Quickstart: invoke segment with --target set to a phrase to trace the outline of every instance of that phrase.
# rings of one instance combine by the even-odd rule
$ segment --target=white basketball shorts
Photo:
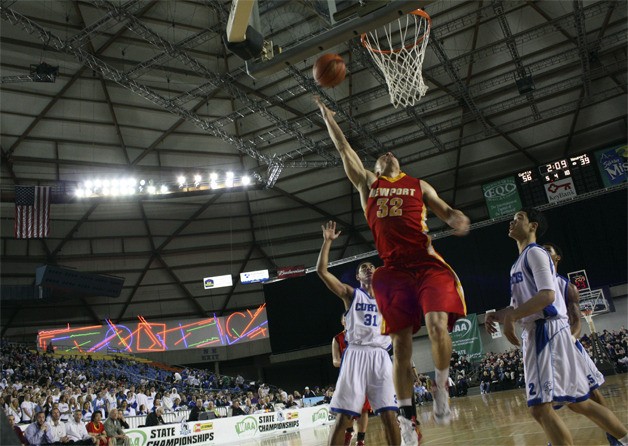
[[[582,344],[577,340],[575,340],[575,345],[578,351],[582,356],[586,365],[585,367],[585,371],[588,377],[590,376],[589,380],[590,386],[591,391],[596,389],[604,383],[605,379],[602,373],[600,372]]]
[[[381,348],[356,345],[349,345],[343,355],[338,381],[330,404],[332,412],[346,414],[357,417],[361,415],[362,408],[365,401],[365,395],[368,399],[375,414],[386,410],[398,411],[398,406],[392,378],[392,362],[387,351]]]
[[[541,319],[524,325],[522,334],[523,346],[523,354],[527,400],[528,407],[550,402],[556,405],[583,401],[589,398],[590,388],[593,379],[587,371],[588,367],[573,341],[567,320],[562,319],[554,320],[545,320]]]

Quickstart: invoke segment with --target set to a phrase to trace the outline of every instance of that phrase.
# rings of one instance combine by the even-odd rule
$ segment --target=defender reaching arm
[[[342,282],[328,271],[328,257],[332,242],[340,236],[340,231],[336,232],[336,222],[330,221],[325,225],[321,226],[323,233],[323,241],[317,263],[317,273],[328,289],[342,299],[346,310],[350,306],[354,291],[354,288]]]

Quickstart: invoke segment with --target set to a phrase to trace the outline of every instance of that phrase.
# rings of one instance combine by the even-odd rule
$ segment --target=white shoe
[[[442,425],[446,425],[450,424],[451,420],[451,412],[449,404],[448,392],[446,388],[439,388],[433,385],[432,392],[434,402],[433,409],[434,407],[433,413],[436,424]]]
[[[414,422],[400,415],[399,414],[398,419],[402,440],[402,446],[420,446],[420,441],[422,436],[420,430]]]

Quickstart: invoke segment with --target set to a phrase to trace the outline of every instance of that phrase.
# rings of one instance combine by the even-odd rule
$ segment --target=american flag
[[[15,186],[15,238],[20,239],[43,238],[49,236],[50,216],[50,187],[30,186]]]

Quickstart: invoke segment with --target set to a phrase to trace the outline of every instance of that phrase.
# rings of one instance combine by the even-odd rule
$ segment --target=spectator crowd
[[[185,369],[167,370],[148,363],[122,357],[97,360],[87,355],[66,356],[33,351],[24,346],[3,342],[1,348],[2,375],[0,381],[0,397],[6,414],[23,444],[51,444],[55,443],[94,444],[101,446],[112,446],[125,443],[124,429],[129,427],[128,420],[133,417],[141,417],[145,426],[164,424],[164,414],[176,414],[176,419],[192,421],[273,411],[284,408],[302,407],[304,398],[314,398],[318,404],[329,402],[333,394],[334,386],[305,388],[302,394],[297,391],[289,393],[282,389],[244,380],[243,376],[229,377],[202,370]],[[451,360],[449,390],[451,397],[465,396],[470,386],[479,384],[481,393],[524,387],[524,380],[521,350],[515,349],[500,353],[487,352],[479,365],[473,366],[466,357],[454,353]],[[599,337],[618,373],[628,372],[628,332],[623,326],[620,330],[600,332]],[[432,380],[428,375],[415,375],[414,391],[416,404],[421,405],[432,400]],[[589,335],[581,337],[581,342],[593,358],[592,344]]]

